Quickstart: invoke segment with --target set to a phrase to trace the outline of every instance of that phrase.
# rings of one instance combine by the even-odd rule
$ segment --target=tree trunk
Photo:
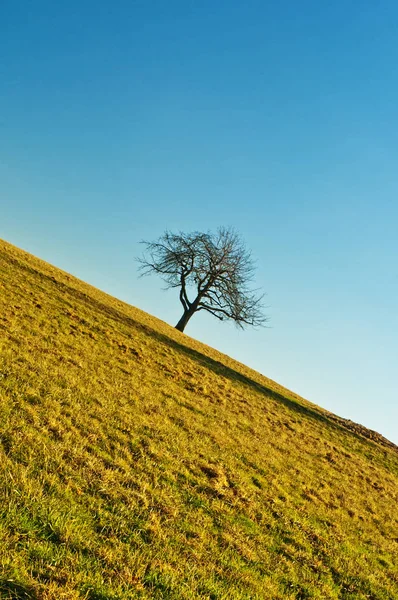
[[[180,331],[183,332],[188,322],[194,313],[196,311],[187,310],[189,311],[184,311],[183,315],[182,316],[176,325],[175,328]]]

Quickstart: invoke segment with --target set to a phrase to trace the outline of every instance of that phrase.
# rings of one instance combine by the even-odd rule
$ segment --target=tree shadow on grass
[[[12,579],[0,579],[0,600],[37,600],[37,596],[33,588],[30,586]]]
[[[143,332],[160,342],[187,356],[208,369],[233,381],[237,381],[282,404],[295,412],[322,423],[340,432],[349,433],[361,441],[366,439],[398,451],[398,447],[378,433],[353,422],[333,414],[324,412],[314,406],[304,404],[299,400],[293,399],[294,394],[290,392],[293,397],[288,397],[289,391],[284,394],[256,381],[234,369],[160,332],[146,324],[140,323],[116,308],[108,305],[93,297],[30,266],[11,258],[11,262],[17,263],[19,267],[47,281],[61,291],[86,305],[90,306],[93,310],[119,323]]]

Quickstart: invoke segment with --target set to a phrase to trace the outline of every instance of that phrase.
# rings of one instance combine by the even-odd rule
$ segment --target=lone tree
[[[247,325],[256,326],[264,325],[267,320],[262,311],[262,295],[258,295],[256,290],[251,290],[249,286],[254,272],[254,267],[250,252],[246,248],[240,237],[234,230],[227,228],[219,228],[216,233],[203,233],[199,232],[175,234],[167,231],[155,242],[142,241],[146,248],[143,257],[139,259],[143,276],[154,272],[160,275],[167,284],[167,288],[179,288],[179,298],[183,308],[183,313],[175,328],[183,332],[188,322],[195,313],[204,310],[221,320],[233,320],[237,326],[243,328]]]

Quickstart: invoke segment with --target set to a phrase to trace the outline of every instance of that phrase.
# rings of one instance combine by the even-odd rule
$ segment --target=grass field
[[[0,241],[0,599],[71,600],[161,599],[345,599],[397,600],[398,594],[398,448],[377,434],[327,412],[246,367],[179,332],[151,316],[109,296],[6,243]]]

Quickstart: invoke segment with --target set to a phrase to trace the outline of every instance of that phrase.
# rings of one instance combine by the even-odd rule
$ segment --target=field
[[[374,432],[340,418],[303,399],[274,382],[163,323],[0,240],[0,598],[41,600],[192,599],[228,600],[259,599],[292,599],[397,600],[398,594],[398,448]]]

